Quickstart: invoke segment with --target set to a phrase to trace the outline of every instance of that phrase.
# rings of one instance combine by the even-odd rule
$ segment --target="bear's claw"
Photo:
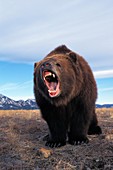
[[[67,142],[57,142],[51,141],[47,141],[45,145],[52,148],[64,146],[66,143]]]
[[[86,145],[89,141],[90,140],[86,137],[80,137],[82,138],[78,137],[79,138],[75,137],[77,138],[73,140],[69,140],[69,144],[74,145],[80,145],[86,143]]]

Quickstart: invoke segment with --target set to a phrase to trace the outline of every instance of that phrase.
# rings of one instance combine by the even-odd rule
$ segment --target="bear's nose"
[[[51,68],[51,64],[48,62],[44,62],[41,67],[44,68]]]

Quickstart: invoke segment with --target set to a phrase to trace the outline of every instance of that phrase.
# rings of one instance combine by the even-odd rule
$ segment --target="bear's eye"
[[[59,67],[60,67],[62,66],[58,63],[55,64]]]

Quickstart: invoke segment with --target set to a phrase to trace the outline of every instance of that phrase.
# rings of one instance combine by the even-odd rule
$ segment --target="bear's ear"
[[[46,56],[48,56],[56,54],[66,54],[72,51],[65,46],[66,45],[62,45],[60,46],[59,46],[52,51]]]
[[[36,69],[40,63],[41,62],[37,62],[35,63],[34,64],[34,70],[36,70]]]
[[[38,63],[34,63],[34,70],[36,68],[37,64]]]
[[[78,56],[77,58],[77,54],[73,52],[71,52],[67,54],[69,55],[69,56],[72,61],[77,62]]]
[[[34,85],[36,85],[36,68],[38,64],[37,62],[35,63],[34,64]]]
[[[65,45],[62,45],[60,46],[56,48],[55,48],[54,52],[58,53],[62,53],[65,54],[70,52],[70,48],[69,50]]]
[[[36,70],[38,63],[36,63],[38,62],[34,63],[34,77],[36,73]]]

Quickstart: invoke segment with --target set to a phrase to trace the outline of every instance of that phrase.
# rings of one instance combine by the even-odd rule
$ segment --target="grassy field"
[[[40,110],[14,110],[10,111],[8,110],[4,111],[0,110],[0,170],[64,170],[62,169],[69,170],[113,170],[113,109],[97,109],[96,111],[98,116],[99,124],[102,128],[103,134],[99,136],[97,135],[89,136],[90,141],[88,145],[84,144],[79,146],[72,146],[68,144],[65,146],[60,148],[56,148],[52,149],[45,147],[44,143],[43,138],[47,133],[48,129],[46,124],[40,115]]]

